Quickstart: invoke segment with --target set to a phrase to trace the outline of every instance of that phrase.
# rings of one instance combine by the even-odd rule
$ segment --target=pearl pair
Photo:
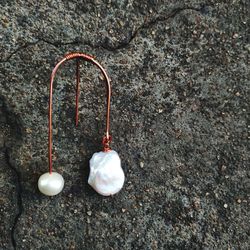
[[[111,91],[110,81],[103,67],[91,56],[81,53],[72,53],[67,55],[58,63],[56,65],[52,72],[50,82],[49,114],[49,131],[48,135],[49,139],[49,145],[48,149],[49,153],[49,172],[41,175],[38,181],[38,188],[40,192],[48,196],[53,196],[59,194],[63,190],[64,184],[64,178],[58,173],[52,171],[52,112],[53,82],[57,71],[60,65],[67,61],[75,58],[77,59],[76,76],[76,127],[78,124],[78,109],[80,90],[80,68],[79,59],[81,58],[97,66],[101,71],[106,82],[107,96],[106,126],[105,135],[103,139],[103,152],[94,153],[90,161],[90,172],[88,182],[99,194],[106,196],[113,195],[120,191],[124,184],[125,178],[123,170],[122,170],[120,157],[116,151],[110,149],[111,136],[109,134],[110,107]]]
[[[88,180],[89,185],[91,185],[98,193],[102,195],[107,196],[115,194],[121,190],[123,186],[125,178],[124,173],[121,167],[121,161],[119,156],[117,152],[113,150],[106,152],[99,152],[94,154],[90,160],[90,174]],[[49,173],[49,172],[40,176],[38,183],[38,187],[41,193],[49,196],[53,196],[59,194],[62,190],[64,186],[64,181],[63,176],[56,172]]]

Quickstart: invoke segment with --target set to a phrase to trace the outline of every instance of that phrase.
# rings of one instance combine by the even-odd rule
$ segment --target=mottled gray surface
[[[250,244],[249,209],[249,122],[249,6],[246,1],[184,1],[115,1],[17,1],[2,0],[0,11],[0,130],[1,187],[0,205],[1,232],[0,249],[203,249],[248,249]],[[88,161],[92,154],[101,149],[100,144],[104,128],[105,93],[102,80],[97,69],[84,62],[81,68],[81,87],[80,123],[78,128],[74,128],[74,63],[70,62],[59,70],[55,83],[54,128],[54,168],[64,176],[66,183],[63,193],[50,199],[38,193],[37,182],[40,175],[47,171],[47,115],[49,78],[53,66],[65,54],[73,51],[82,51],[95,56],[107,70],[112,80],[112,102],[111,127],[113,138],[112,146],[121,156],[126,177],[125,187],[118,195],[106,198],[97,194],[87,185]]]

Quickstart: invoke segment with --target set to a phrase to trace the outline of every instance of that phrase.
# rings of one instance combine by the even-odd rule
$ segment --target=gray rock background
[[[0,156],[1,162],[0,195],[0,249],[206,249],[248,249],[250,244],[249,209],[249,113],[249,1],[129,1],[13,1],[1,0],[0,5]],[[54,96],[54,169],[64,175],[66,187],[61,194],[50,199],[38,193],[37,182],[40,175],[47,171],[47,117],[49,77],[54,66],[67,52],[80,51],[96,56],[97,60],[106,68],[112,81],[111,133],[113,137],[112,146],[121,156],[126,177],[125,187],[118,195],[106,198],[97,194],[87,185],[88,161],[93,153],[100,150],[104,127],[105,93],[100,73],[95,67],[83,62],[81,69],[81,88],[80,123],[78,128],[74,128],[74,106],[75,62],[69,62],[60,69],[56,78]]]

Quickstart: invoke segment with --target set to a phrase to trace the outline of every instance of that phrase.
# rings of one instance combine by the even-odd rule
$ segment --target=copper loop
[[[103,151],[106,152],[110,150],[110,148],[111,136],[109,135],[110,123],[110,108],[111,90],[111,86],[109,77],[108,77],[106,72],[104,69],[92,56],[81,53],[70,53],[66,55],[65,56],[62,60],[57,63],[53,70],[51,74],[50,83],[49,109],[49,113],[48,136],[48,152],[49,168],[49,172],[52,173],[52,148],[53,144],[52,121],[52,112],[53,90],[53,83],[55,76],[56,73],[61,64],[62,64],[68,60],[74,59],[76,58],[77,59],[76,68],[76,114],[75,121],[76,127],[78,124],[78,118],[79,114],[78,111],[80,91],[80,60],[81,58],[87,61],[89,61],[100,69],[105,79],[106,85],[107,98],[106,103],[106,126],[105,135],[103,139]]]

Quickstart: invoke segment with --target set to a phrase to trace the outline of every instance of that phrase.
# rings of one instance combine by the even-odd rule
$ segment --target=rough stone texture
[[[8,124],[8,117],[6,117],[6,113],[3,106],[3,104],[0,100],[0,158],[1,162],[0,175],[0,190],[1,194],[0,199],[0,219],[1,223],[0,226],[1,238],[0,245],[0,249],[12,249],[12,242],[13,228],[17,221],[15,220],[16,214],[19,214],[20,197],[17,193],[19,190],[19,186],[15,184],[18,180],[18,175],[12,167],[9,162],[9,158],[6,151],[5,144],[6,140],[11,138],[12,134],[11,128]]]
[[[1,149],[1,228],[0,249],[210,249],[246,249],[250,246],[249,209],[249,119],[249,8],[248,1],[161,1],[154,0],[150,1],[13,1],[1,0],[0,5],[0,57]],[[97,69],[84,62],[81,68],[81,86],[80,127],[74,128],[74,62],[69,62],[61,68],[56,78],[54,102],[54,168],[64,176],[66,183],[64,191],[60,195],[51,198],[41,195],[37,188],[38,177],[47,170],[47,115],[49,78],[53,66],[65,54],[72,51],[81,51],[94,55],[108,71],[112,81],[112,111],[111,124],[113,139],[112,146],[121,156],[126,177],[125,187],[119,194],[109,198],[98,195],[87,185],[88,161],[92,154],[100,149],[100,143],[104,127],[105,94],[102,80]]]

